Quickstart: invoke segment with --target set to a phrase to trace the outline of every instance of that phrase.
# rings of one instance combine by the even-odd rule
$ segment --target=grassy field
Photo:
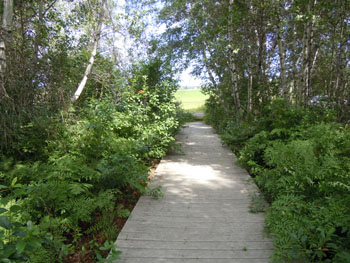
[[[201,90],[178,90],[175,95],[177,101],[181,102],[182,108],[189,111],[194,112],[204,112],[204,105],[205,101],[208,97],[201,92]]]

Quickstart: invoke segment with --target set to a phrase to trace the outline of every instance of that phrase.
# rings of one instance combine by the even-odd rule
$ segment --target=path
[[[177,141],[181,143],[184,154],[177,154],[169,155],[163,159],[158,167],[151,188],[160,185],[165,196],[159,199],[155,199],[149,196],[142,196],[138,202],[118,238],[117,245],[123,252],[121,260],[116,262],[131,263],[247,263],[262,263],[269,262],[269,258],[273,252],[271,239],[263,238],[264,217],[263,213],[254,214],[249,212],[250,194],[256,190],[256,186],[248,180],[249,176],[246,171],[234,164],[235,157],[230,150],[222,146],[220,140],[211,127],[199,122],[190,123],[178,136]]]
[[[204,116],[204,113],[202,112],[196,112],[192,113],[192,114],[195,120],[203,120]]]

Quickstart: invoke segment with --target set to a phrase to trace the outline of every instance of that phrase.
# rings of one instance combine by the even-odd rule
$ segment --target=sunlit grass
[[[192,113],[199,112],[204,113],[205,109],[205,106],[203,105],[201,106],[200,106],[196,108],[187,109],[187,111],[191,112]]]
[[[175,95],[177,102],[178,100],[181,104],[182,108],[191,112],[204,112],[204,105],[205,101],[208,97],[209,96],[203,94],[200,90],[178,90]]]

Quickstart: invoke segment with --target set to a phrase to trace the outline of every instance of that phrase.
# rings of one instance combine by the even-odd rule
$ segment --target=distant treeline
[[[180,89],[188,90],[195,89],[200,89],[200,86],[180,86]]]

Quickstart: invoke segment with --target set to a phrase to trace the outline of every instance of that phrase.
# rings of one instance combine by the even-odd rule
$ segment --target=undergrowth
[[[158,62],[142,65],[134,70],[133,75],[124,83],[125,88],[119,88],[118,97],[108,94],[98,98],[88,98],[73,107],[54,116],[36,119],[19,129],[17,139],[10,150],[0,154],[0,262],[61,262],[68,258],[72,259],[77,250],[81,256],[92,253],[94,262],[107,262],[119,257],[114,242],[120,229],[114,223],[116,219],[128,217],[130,213],[129,207],[114,207],[115,203],[125,199],[128,200],[147,192],[148,172],[153,159],[162,157],[174,142],[174,135],[178,130],[185,116],[174,103],[174,93],[177,88],[176,84],[161,74]],[[161,196],[158,189],[149,191],[156,196]],[[147,75],[147,72],[158,73]],[[109,252],[110,257],[105,259]]]
[[[222,140],[239,156],[239,163],[249,171],[265,197],[270,203],[266,216],[266,224],[275,244],[274,262],[290,262],[290,260],[298,260],[302,262],[334,262],[341,263],[350,262],[350,177],[350,129],[348,125],[343,126],[335,121],[334,113],[326,108],[313,107],[308,109],[304,108],[297,108],[281,99],[276,99],[272,104],[266,107],[255,121],[242,123],[238,128],[230,118],[217,120],[212,117],[214,112],[218,110],[208,105],[207,121],[217,128],[221,135]]]

